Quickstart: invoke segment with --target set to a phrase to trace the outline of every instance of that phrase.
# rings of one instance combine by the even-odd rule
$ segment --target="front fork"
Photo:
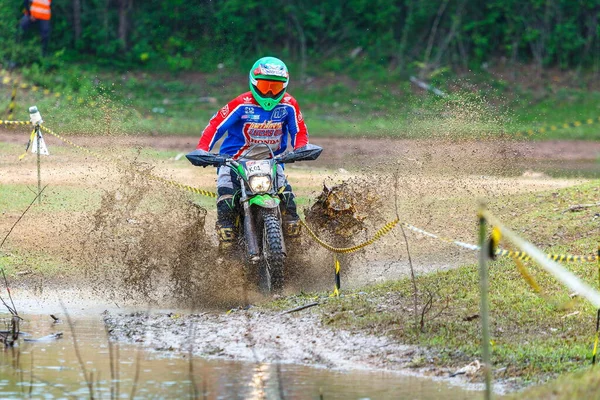
[[[260,261],[260,254],[256,232],[254,216],[252,214],[244,183],[240,178],[241,188],[241,196],[240,200],[243,205],[244,217],[244,231],[248,260],[253,263]]]
[[[241,196],[240,200],[243,205],[244,217],[244,231],[248,260],[253,263],[260,261],[260,248],[258,242],[258,237],[256,228],[255,217],[253,214],[253,210],[251,202],[247,195],[245,186],[243,181],[240,178],[241,188]],[[259,207],[276,209],[279,215],[279,219],[281,222],[281,216],[279,213],[279,202],[272,198],[273,205],[267,205],[268,201],[263,201],[255,197],[254,200],[260,200],[254,202]],[[282,241],[283,251],[285,254],[285,245]],[[270,198],[266,200],[271,200]]]

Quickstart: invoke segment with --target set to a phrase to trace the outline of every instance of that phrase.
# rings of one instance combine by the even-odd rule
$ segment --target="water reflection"
[[[270,372],[268,364],[263,363],[254,367],[254,372],[251,379],[250,384],[251,391],[249,394],[249,400],[260,400],[265,398],[265,382],[269,380],[270,376]]]
[[[480,392],[464,390],[429,380],[382,372],[342,372],[281,363],[248,363],[223,360],[208,360],[179,353],[144,351],[135,346],[109,342],[100,318],[74,318],[74,330],[81,358],[81,365],[73,345],[73,335],[67,324],[55,324],[46,316],[25,316],[21,329],[36,338],[61,331],[65,333],[63,338],[52,342],[20,342],[18,347],[5,349],[0,355],[0,398],[30,397],[35,398],[90,398],[90,391],[97,398],[140,398],[271,399],[390,399],[405,398],[436,399],[443,395],[447,400],[481,398]]]

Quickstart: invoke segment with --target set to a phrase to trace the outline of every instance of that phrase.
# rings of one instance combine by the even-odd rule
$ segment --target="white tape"
[[[490,224],[498,228],[506,238],[528,255],[548,272],[571,290],[586,298],[598,309],[600,308],[600,293],[590,286],[581,280],[575,275],[566,269],[560,264],[548,258],[546,254],[530,243],[521,238],[513,232],[499,223],[499,221],[488,213],[484,212],[483,214]]]
[[[441,240],[448,243],[452,243],[459,246],[469,250],[477,251],[479,250],[479,246],[472,244],[466,243],[459,241],[450,240],[444,239],[434,234],[428,232],[416,227],[406,223],[402,224],[409,229],[426,236]]]

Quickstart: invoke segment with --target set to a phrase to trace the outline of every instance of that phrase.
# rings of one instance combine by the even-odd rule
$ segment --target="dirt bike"
[[[278,292],[282,290],[284,282],[284,263],[286,255],[286,250],[282,228],[282,217],[280,207],[281,200],[277,191],[279,187],[277,183],[277,165],[317,159],[322,151],[321,147],[309,144],[291,152],[275,156],[269,146],[265,144],[255,144],[250,147],[237,159],[230,158],[200,150],[196,150],[186,155],[187,159],[194,165],[204,167],[211,166],[215,167],[226,166],[232,169],[236,174],[240,182],[241,190],[241,220],[238,225],[239,237],[245,250],[245,261],[253,272],[257,272],[258,286],[262,293]]]

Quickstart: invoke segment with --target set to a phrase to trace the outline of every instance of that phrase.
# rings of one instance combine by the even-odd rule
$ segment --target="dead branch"
[[[193,350],[196,334],[196,324],[195,320],[191,319],[190,325],[188,357],[188,372],[189,378],[191,385],[190,390],[190,394],[191,398],[195,399],[199,399],[198,387],[194,375]],[[191,311],[190,316],[194,314],[194,309],[193,306]]]
[[[421,314],[420,326],[422,333],[424,330],[425,321],[425,317],[433,308],[434,294],[428,290],[427,292],[428,296],[427,302],[425,304],[422,309]],[[429,319],[430,321],[435,319],[441,315],[445,311],[449,308],[450,298],[446,297],[445,301],[438,312]]]
[[[67,320],[72,336],[75,353],[89,390],[90,400],[94,400],[93,379],[93,373],[92,371],[88,374],[79,349],[73,323],[67,310],[61,299],[60,303],[63,310],[66,316]]]
[[[433,294],[429,291],[427,291],[429,297],[428,298],[425,304],[422,309],[421,313],[420,326],[421,332],[425,331],[424,330],[424,322],[425,316],[430,310],[432,306],[433,302]]]
[[[449,301],[450,301],[449,297],[446,297],[446,299],[444,305],[443,305],[438,313],[431,317],[431,321],[432,320],[440,316],[443,312],[449,308]]]
[[[11,295],[7,279],[3,267],[0,271],[2,272],[3,278],[5,285],[12,307],[7,304],[4,299],[0,296],[0,300],[13,316],[19,317]]]
[[[416,279],[413,266],[410,252],[407,237],[404,230],[402,224],[400,227],[405,240],[411,274],[411,279],[413,287],[414,309],[415,327],[416,327],[418,316],[418,310],[417,312],[418,304],[418,290],[416,282]],[[423,327],[423,319],[421,319],[421,331]]]
[[[46,185],[41,189],[39,193],[37,193],[35,197],[17,220],[12,226],[0,244],[0,248],[1,248],[15,227],[31,207],[37,199],[42,193],[48,185]]]
[[[562,213],[571,212],[576,212],[581,211],[586,208],[588,208],[600,206],[600,202],[596,203],[590,204],[582,204],[574,205],[563,211]]]
[[[282,315],[299,311],[315,306],[320,305],[320,303],[318,302],[312,302],[314,303],[309,303],[301,306],[281,312],[279,315]]]

